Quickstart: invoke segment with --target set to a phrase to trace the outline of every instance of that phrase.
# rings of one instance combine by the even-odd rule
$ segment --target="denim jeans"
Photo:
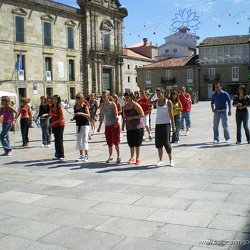
[[[42,133],[42,144],[44,145],[48,145],[50,144],[50,140],[49,125],[49,121],[45,121],[47,120],[43,118],[40,118],[41,127]]]
[[[181,115],[180,127],[183,123],[184,125],[184,119],[185,121],[186,127],[190,127],[191,125],[191,120],[190,116],[191,118],[190,112],[182,112]]]
[[[237,111],[236,112],[236,117],[237,133],[237,141],[240,142],[241,142],[242,137],[241,134],[241,126],[243,122],[243,126],[245,131],[246,138],[249,143],[250,139],[250,134],[249,130],[248,125],[249,114],[247,108],[246,110],[240,111],[241,112]]]
[[[11,149],[9,139],[9,132],[12,126],[12,123],[4,123],[3,121],[2,125],[1,138],[1,143],[4,149],[5,153],[8,153]]]
[[[177,131],[173,133],[172,136],[172,142],[176,142],[179,141],[179,137],[180,123],[180,114],[177,115],[176,116],[175,114],[174,119],[176,130]]]
[[[228,122],[227,111],[217,112],[216,110],[214,113],[214,122],[213,120],[214,126],[213,125],[214,135],[214,139],[215,141],[219,141],[219,125],[221,119],[222,121],[222,125],[224,132],[224,136],[225,140],[230,140],[230,138],[228,126]]]

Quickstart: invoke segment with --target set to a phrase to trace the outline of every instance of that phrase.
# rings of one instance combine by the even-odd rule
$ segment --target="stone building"
[[[118,0],[78,0],[79,8],[75,8],[48,0],[2,0],[0,4],[0,30],[5,32],[0,32],[0,66],[1,70],[0,81],[0,90],[17,93],[19,98],[23,96],[31,98],[33,103],[38,106],[40,96],[58,94],[64,99],[72,100],[77,92],[83,91],[85,95],[93,91],[99,93],[104,89],[109,89],[114,92],[122,89],[123,41],[123,20],[127,15],[126,9],[122,8]]]
[[[250,95],[250,35],[239,35],[237,36],[211,37],[203,40],[198,47],[199,49],[199,55],[198,66],[200,82],[200,96],[201,100],[209,100],[211,97],[215,89],[214,88],[216,82],[220,82],[225,90],[233,97],[237,92],[239,84],[245,84]]]
[[[145,38],[142,39],[144,40],[129,46],[124,49],[124,66],[123,64],[124,72],[124,78],[123,80],[125,88],[124,91],[128,91],[129,90],[133,92],[139,90],[139,87],[137,85],[138,81],[137,72],[137,68],[139,68],[152,63],[155,62],[155,58],[157,54],[157,46],[151,43],[147,42],[149,41]]]
[[[188,92],[193,93],[198,93],[198,79],[197,68],[196,64],[197,56],[187,56],[189,57],[172,58],[168,58],[164,60],[138,68],[137,67],[138,87],[142,89],[146,89],[153,92],[155,88],[159,86],[163,87],[169,95],[172,91],[177,90],[182,86],[186,86]]]

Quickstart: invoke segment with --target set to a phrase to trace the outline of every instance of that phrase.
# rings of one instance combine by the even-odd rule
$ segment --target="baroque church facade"
[[[86,95],[92,92],[99,94],[107,88],[112,92],[118,92],[124,89],[123,82],[123,20],[127,15],[127,10],[121,6],[118,0],[78,0],[79,9],[48,0],[2,0],[0,4],[0,29],[4,31],[0,36],[0,66],[1,70],[0,81],[0,90],[17,93],[19,100],[22,96],[31,98],[33,103],[39,104],[40,95],[51,96],[58,93],[63,99],[74,99],[75,94],[81,91]]]

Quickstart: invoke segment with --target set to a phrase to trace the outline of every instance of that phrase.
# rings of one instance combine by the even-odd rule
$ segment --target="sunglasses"
[[[76,95],[75,99],[81,99],[81,97],[77,96]]]

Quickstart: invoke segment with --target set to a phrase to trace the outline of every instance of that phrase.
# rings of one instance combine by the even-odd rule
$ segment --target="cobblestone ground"
[[[26,148],[22,147],[20,131],[10,133],[11,144],[14,149],[13,155],[0,157],[0,249],[44,249],[55,250],[59,249],[128,250],[175,249],[179,250],[222,249],[250,249],[249,211],[250,207],[250,146],[246,142],[243,130],[243,143],[236,146],[235,109],[229,120],[231,142],[225,144],[221,128],[221,143],[213,145],[212,114],[209,102],[200,102],[192,106],[192,129],[187,137],[182,132],[179,144],[173,144],[173,156],[175,167],[169,167],[166,152],[164,156],[165,166],[158,167],[154,166],[158,159],[157,151],[154,146],[154,141],[145,140],[141,148],[141,166],[126,163],[130,156],[124,131],[121,147],[122,165],[116,165],[115,161],[109,164],[104,163],[109,156],[103,132],[93,134],[90,143],[90,162],[75,162],[79,152],[75,149],[75,124],[70,121],[71,115],[66,111],[67,124],[65,129],[64,144],[66,157],[64,162],[50,160],[54,155],[54,148],[41,148],[41,130],[36,127],[30,129],[30,146]],[[152,114],[152,132],[154,136],[155,109]]]

